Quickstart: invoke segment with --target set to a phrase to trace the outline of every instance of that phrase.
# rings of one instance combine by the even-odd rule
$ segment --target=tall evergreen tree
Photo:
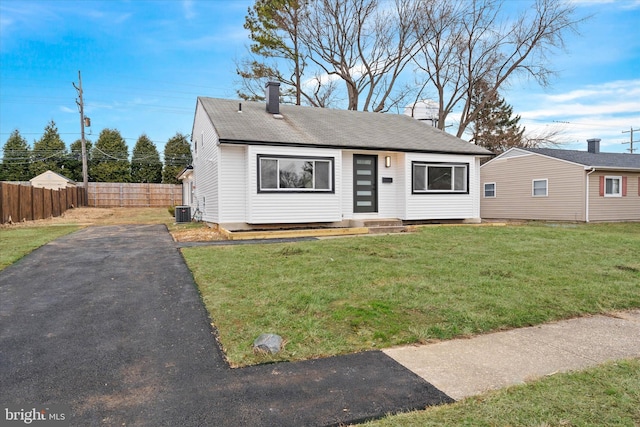
[[[132,153],[131,168],[131,181],[139,183],[160,183],[162,180],[162,170],[163,166],[160,160],[159,154],[155,145],[144,133],[138,139]]]
[[[79,139],[70,145],[70,152],[65,163],[65,176],[77,182],[83,182],[82,165],[82,141]],[[90,156],[92,145],[91,141],[85,140],[88,160],[89,164],[91,160]]]
[[[0,181],[27,181],[32,177],[29,172],[30,152],[27,140],[21,136],[17,129],[13,131],[3,147],[3,154],[2,163],[0,166]]]
[[[130,163],[128,159],[128,149],[125,141],[118,130],[114,129],[103,129],[91,151],[91,164],[89,170],[90,180],[97,182],[130,182]]]
[[[176,177],[185,167],[191,165],[192,159],[190,144],[186,136],[180,133],[176,133],[176,135],[167,141],[164,151],[164,158],[163,181],[165,183],[175,184],[179,183]]]
[[[54,121],[52,119],[45,128],[44,133],[40,140],[35,141],[32,152],[32,161],[30,165],[30,172],[33,177],[38,175],[48,170],[64,175],[65,171],[63,171],[64,163],[67,155],[65,143],[61,139]]]
[[[283,83],[281,89],[284,97],[292,99],[295,104],[300,105],[303,96],[311,101],[307,94],[303,92],[302,76],[305,64],[305,58],[301,50],[298,25],[306,14],[306,0],[256,0],[254,5],[248,9],[244,26],[249,32],[249,36],[252,41],[250,48],[251,53],[262,59],[245,61],[238,67],[237,72],[242,79],[243,88],[237,92],[242,99],[251,100],[263,100],[265,83],[271,79]],[[277,62],[290,69],[280,72]],[[265,61],[275,59],[270,65]]]
[[[513,107],[509,104],[487,85],[481,82],[477,84],[473,99],[473,106],[478,109],[477,117],[473,124],[473,135],[471,142],[484,147],[496,154],[500,154],[510,148],[522,146],[526,145],[523,135],[525,128],[519,128],[520,115],[513,117]]]

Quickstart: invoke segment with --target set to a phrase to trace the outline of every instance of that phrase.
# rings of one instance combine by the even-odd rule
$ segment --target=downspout
[[[592,173],[596,171],[596,167],[591,167],[591,171],[586,174],[586,195],[585,199],[586,203],[585,210],[585,222],[588,223],[589,221],[589,177]]]

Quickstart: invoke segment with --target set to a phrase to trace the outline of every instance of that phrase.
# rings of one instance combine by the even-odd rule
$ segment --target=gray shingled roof
[[[592,153],[583,151],[543,148],[524,148],[524,150],[560,159],[590,167],[612,168],[625,169],[636,169],[640,170],[640,155],[635,154],[615,153]]]
[[[208,115],[219,136],[221,143],[257,144],[322,147],[415,152],[428,152],[466,154],[487,156],[493,154],[487,150],[404,115],[338,110],[280,104],[280,120],[267,112],[265,103],[198,97],[199,101]],[[242,105],[242,113],[237,112],[240,101]]]

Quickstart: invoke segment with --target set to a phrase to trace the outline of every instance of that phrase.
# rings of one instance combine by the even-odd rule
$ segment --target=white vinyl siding
[[[247,155],[247,217],[245,222],[252,224],[296,223],[327,222],[334,222],[342,220],[341,205],[341,169],[336,166],[342,163],[341,150],[271,146],[247,146]],[[288,191],[262,192],[258,190],[259,183],[258,158],[266,158],[288,157],[304,159],[309,158],[334,159],[334,181],[335,191],[311,192]]]
[[[220,147],[220,174],[219,179],[220,209],[220,223],[228,223],[245,222],[247,205],[246,202],[246,195],[248,182],[247,173],[247,147],[243,145],[228,145],[222,144]]]
[[[404,220],[458,219],[480,219],[479,205],[480,193],[479,168],[479,160],[472,156],[437,154],[407,153],[405,159],[405,177],[406,183],[404,193],[406,200],[406,212]],[[417,193],[412,191],[413,173],[413,165],[422,163],[429,164],[447,164],[451,166],[465,166],[468,183],[465,183],[467,192],[463,193],[452,192],[440,193]]]
[[[194,152],[193,163],[194,169],[193,176],[195,188],[192,206],[192,215],[197,210],[202,217],[203,221],[215,223],[219,222],[219,195],[218,191],[219,169],[219,155],[218,136],[213,127],[207,115],[204,111],[199,101],[196,108],[192,134],[194,139],[194,143],[199,144],[197,157]]]

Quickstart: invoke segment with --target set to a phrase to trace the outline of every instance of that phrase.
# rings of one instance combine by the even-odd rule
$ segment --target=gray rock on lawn
[[[277,353],[281,350],[282,346],[282,339],[279,335],[273,334],[262,334],[254,340],[253,346],[254,352],[258,352],[269,353],[273,354]]]

